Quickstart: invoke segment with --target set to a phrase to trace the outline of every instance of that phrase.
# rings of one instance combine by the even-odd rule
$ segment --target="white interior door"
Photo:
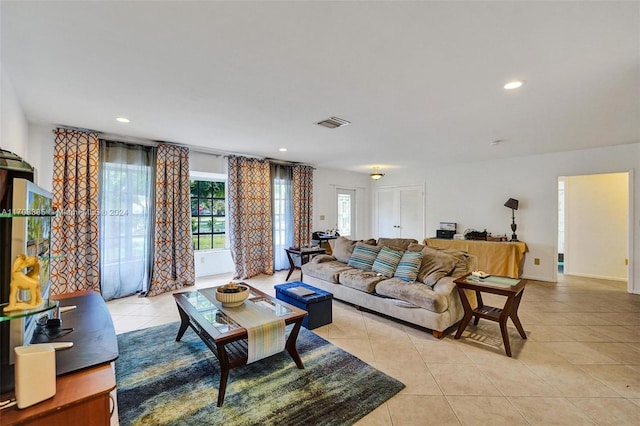
[[[420,243],[425,236],[424,231],[424,204],[423,189],[420,187],[409,187],[405,188],[401,188],[399,192],[399,215],[400,219],[399,238],[416,238]]]
[[[380,188],[376,191],[375,204],[376,226],[376,237],[401,238],[414,238],[420,241],[424,238],[424,190],[422,186],[415,185],[411,186]]]
[[[375,238],[383,237],[394,238],[399,236],[399,218],[397,214],[398,208],[398,200],[396,188],[385,188],[383,189],[379,189],[376,194],[376,202],[375,211],[377,215],[376,222],[377,228]]]

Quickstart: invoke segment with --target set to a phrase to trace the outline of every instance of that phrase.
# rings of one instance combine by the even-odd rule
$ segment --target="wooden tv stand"
[[[56,384],[56,394],[51,398],[24,409],[19,409],[15,406],[0,411],[0,425],[27,425],[60,426],[111,425],[111,413],[115,411],[116,403],[111,394],[116,388],[115,373],[112,361],[117,357],[117,343],[115,353],[109,351],[96,365],[57,376]],[[62,341],[73,341],[80,349],[83,345],[75,339],[84,337],[79,332],[75,338],[70,337],[85,324],[98,325],[107,318],[86,318],[87,312],[94,312],[94,308],[83,312],[82,307],[85,303],[93,306],[104,305],[104,309],[96,309],[103,316],[107,306],[97,292],[83,292],[56,296],[56,299],[61,301],[61,306],[70,305],[78,305],[78,314],[67,325],[66,314],[62,314],[63,327],[71,325],[75,328],[74,332],[60,339]],[[75,347],[57,353],[56,357],[57,364],[60,357],[72,357]],[[108,321],[111,325],[111,330],[102,330],[115,339],[115,332],[109,316]],[[14,398],[13,392],[1,396],[2,400]],[[108,357],[113,359],[104,362]]]

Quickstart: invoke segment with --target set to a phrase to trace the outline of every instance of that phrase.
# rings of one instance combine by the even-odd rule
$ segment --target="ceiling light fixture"
[[[380,172],[378,166],[374,166],[373,169],[373,173],[370,174],[371,179],[376,180],[378,180],[382,178],[385,174]]]
[[[287,150],[287,148],[279,148],[279,151],[282,152],[286,152]]]
[[[127,118],[123,117],[118,117],[115,119],[119,122],[124,123],[128,123],[131,121]]]
[[[336,117],[330,117],[330,118],[317,122],[316,124],[327,128],[332,129],[345,126],[346,125],[350,124],[350,122],[346,120]]]
[[[524,84],[523,83],[522,81],[511,81],[504,85],[504,89],[509,90],[515,89],[520,87]]]

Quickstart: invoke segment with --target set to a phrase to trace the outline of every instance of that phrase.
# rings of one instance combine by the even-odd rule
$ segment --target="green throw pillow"
[[[360,269],[370,271],[380,249],[379,247],[373,246],[358,242],[356,244],[348,263],[349,266]]]
[[[397,267],[402,257],[403,253],[402,251],[398,251],[387,247],[382,247],[375,260],[372,266],[372,271],[383,275],[389,278],[393,277]]]
[[[402,280],[408,282],[412,282],[416,281],[422,260],[423,255],[421,251],[415,252],[406,251],[403,255],[393,276],[399,278]]]

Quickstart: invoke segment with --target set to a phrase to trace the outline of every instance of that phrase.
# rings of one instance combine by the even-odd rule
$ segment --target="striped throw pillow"
[[[389,278],[393,277],[397,267],[403,255],[403,251],[394,250],[385,246],[380,250],[372,266],[372,271],[383,275]]]
[[[403,255],[393,276],[399,278],[402,280],[408,282],[412,282],[416,281],[423,256],[421,251],[415,252],[406,251]]]
[[[349,266],[360,269],[370,271],[380,249],[379,247],[373,246],[358,242],[356,244],[348,263]]]

